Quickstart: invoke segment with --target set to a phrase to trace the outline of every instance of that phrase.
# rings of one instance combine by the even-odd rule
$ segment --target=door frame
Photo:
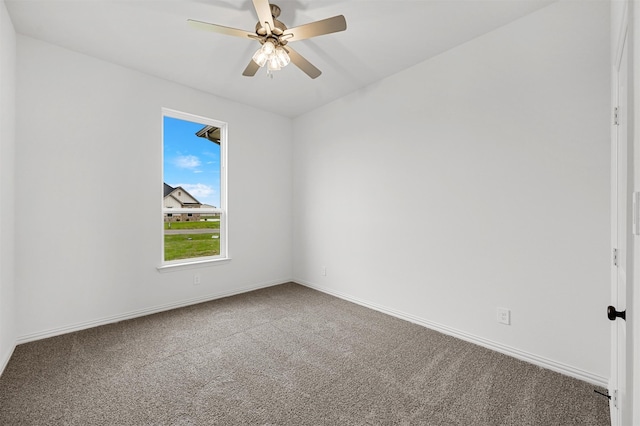
[[[626,259],[620,259],[618,263],[612,261],[610,278],[611,304],[619,310],[625,310],[634,305],[629,295],[630,289],[634,284],[634,257],[632,229],[629,219],[633,217],[634,210],[630,205],[633,193],[636,189],[634,185],[635,165],[634,157],[633,110],[633,94],[629,88],[633,86],[633,34],[629,24],[631,3],[626,0],[620,22],[613,22],[613,28],[619,28],[618,34],[612,34],[612,84],[611,157],[611,244],[612,256],[615,249]],[[634,383],[627,373],[633,360],[633,344],[635,340],[632,336],[634,329],[628,322],[620,323],[621,319],[617,319],[611,323],[611,356],[610,361],[611,375],[609,384],[611,424],[615,426],[630,424],[632,413],[636,418],[640,413],[632,412]],[[626,110],[626,143],[622,158],[626,172],[622,178],[626,182],[623,193],[619,193],[618,178],[619,169],[618,138],[620,127],[616,125],[615,108],[620,106],[619,71],[624,53],[627,61]],[[618,232],[619,222],[618,201],[621,196],[626,200],[622,217],[625,222],[625,232],[620,242]],[[624,294],[619,295],[618,286],[619,262],[625,265],[625,285]],[[621,340],[620,326],[626,326],[626,333]],[[622,365],[618,365],[620,351],[624,355]],[[624,303],[619,303],[622,295]],[[633,320],[633,315],[629,315],[629,319]],[[619,249],[624,245],[624,250]]]
[[[628,323],[631,327],[627,340],[628,354],[631,349],[632,370],[633,374],[627,378],[628,390],[632,412],[629,416],[632,424],[640,424],[640,315],[634,315],[635,312],[640,312],[640,276],[638,272],[640,261],[636,260],[640,254],[640,228],[632,238],[634,250],[633,265],[634,271],[631,283],[631,295],[627,301],[630,310],[628,318]],[[640,5],[637,0],[629,4],[629,33],[631,62],[629,77],[632,90],[629,94],[630,110],[630,141],[633,151],[633,191],[640,191],[640,80],[635,78],[640,69]],[[636,205],[635,209],[640,211],[640,205]],[[638,212],[634,211],[636,217],[639,221]],[[640,227],[639,222],[636,227]]]

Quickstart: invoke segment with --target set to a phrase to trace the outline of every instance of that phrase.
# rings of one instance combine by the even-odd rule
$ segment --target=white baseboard
[[[323,287],[304,280],[294,278],[293,281],[299,284],[375,310],[443,333],[486,348],[530,363],[592,384],[607,388],[609,379],[575,367],[506,345],[496,342],[468,333],[422,318],[354,297],[344,293]]]
[[[82,330],[108,324],[153,314],[178,308],[244,293],[293,281],[290,279],[283,279],[264,282],[246,286],[236,290],[211,294],[196,298],[151,307],[97,319],[70,325],[18,336],[16,344],[20,344],[43,339]]]
[[[15,343],[11,349],[11,350],[7,351],[6,354],[0,354],[0,377],[3,374],[13,353],[15,350],[16,345]]]

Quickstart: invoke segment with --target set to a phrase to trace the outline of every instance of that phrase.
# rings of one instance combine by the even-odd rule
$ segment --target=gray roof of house
[[[163,183],[164,187],[164,197],[165,197],[171,193],[175,188],[174,188],[169,185],[165,183]]]
[[[179,202],[184,205],[201,205],[201,204],[196,198],[183,188],[180,186],[174,188],[167,184],[163,182],[164,188],[164,197],[166,197],[178,188],[179,188],[190,197],[195,200],[195,203],[193,203],[183,202],[175,197],[171,196],[174,198]]]
[[[196,136],[200,137],[205,138],[219,145],[220,145],[220,128],[215,127],[213,126],[207,125],[197,132],[196,131]]]

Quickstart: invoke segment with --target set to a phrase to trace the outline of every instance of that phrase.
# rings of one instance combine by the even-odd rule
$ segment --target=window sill
[[[179,263],[167,264],[159,266],[156,269],[161,273],[174,271],[188,269],[199,268],[209,266],[219,265],[227,263],[231,261],[231,257],[224,257],[226,258],[221,258],[202,260],[191,261],[187,260],[183,262]]]

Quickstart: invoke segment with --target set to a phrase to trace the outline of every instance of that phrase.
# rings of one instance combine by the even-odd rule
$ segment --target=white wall
[[[16,47],[15,32],[3,0],[0,3],[0,374],[1,374],[15,346],[15,334],[14,311],[15,304],[14,291],[14,190],[15,126],[15,83]]]
[[[34,339],[136,313],[291,280],[291,207],[292,193],[290,120],[19,35],[17,39],[16,212],[16,262],[19,342]],[[229,240],[230,262],[203,268],[160,273],[156,269],[160,262],[162,230],[161,115],[162,106],[227,122],[229,131]],[[193,273],[201,273],[202,285],[193,286]]]
[[[297,281],[382,309],[600,384],[606,384],[609,376],[609,323],[604,315],[609,298],[609,77],[609,5],[605,2],[560,2],[294,120],[294,276]],[[506,307],[512,310],[512,326],[496,323],[496,307]]]

